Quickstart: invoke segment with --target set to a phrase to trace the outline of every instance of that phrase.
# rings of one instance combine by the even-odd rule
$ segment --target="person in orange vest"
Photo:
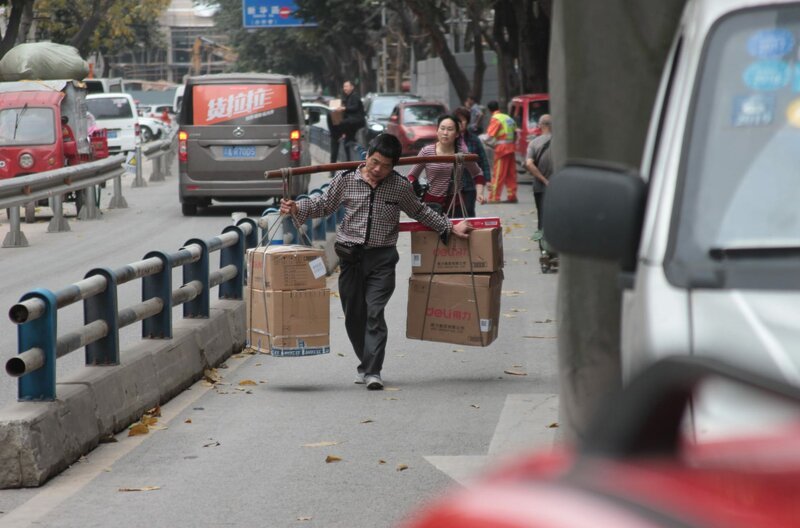
[[[486,135],[490,143],[494,143],[494,161],[492,182],[488,203],[498,203],[502,194],[503,186],[507,188],[507,203],[517,203],[517,180],[515,156],[515,142],[517,127],[513,118],[499,111],[499,102],[492,100],[486,106],[492,114]]]

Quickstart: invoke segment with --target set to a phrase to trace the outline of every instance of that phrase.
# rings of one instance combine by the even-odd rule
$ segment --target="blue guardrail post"
[[[142,321],[142,338],[169,339],[173,337],[172,330],[172,284],[173,258],[168,254],[158,251],[151,251],[145,255],[145,259],[156,257],[162,261],[162,272],[142,277],[142,300],[146,301],[157,296],[163,301],[163,307],[161,312]]]
[[[242,229],[237,226],[230,225],[223,229],[223,234],[234,230],[238,235],[238,239],[237,243],[231,246],[220,249],[220,268],[231,264],[237,267],[238,273],[234,278],[219,285],[219,299],[230,299],[243,300],[244,272],[245,237]]]
[[[84,300],[84,323],[88,324],[97,320],[104,320],[108,326],[108,333],[105,337],[86,346],[86,365],[119,365],[119,325],[116,276],[112,270],[105,268],[97,268],[91,270],[86,274],[86,278],[96,275],[101,275],[106,278],[107,286],[104,291]]]
[[[46,306],[44,314],[38,318],[18,326],[18,354],[35,347],[43,350],[45,354],[45,361],[44,366],[20,378],[18,384],[18,401],[53,401],[56,397],[56,371],[57,309],[56,296],[48,290],[42,289],[37,289],[25,294],[20,298],[20,302],[33,298],[37,298],[43,301]]]
[[[194,244],[200,245],[202,249],[201,257],[196,262],[183,265],[183,278],[184,284],[197,280],[203,284],[202,291],[197,297],[190,301],[183,304],[183,314],[185,318],[208,318],[210,314],[209,271],[209,253],[208,244],[205,240],[199,239],[190,239],[184,245],[184,247]]]

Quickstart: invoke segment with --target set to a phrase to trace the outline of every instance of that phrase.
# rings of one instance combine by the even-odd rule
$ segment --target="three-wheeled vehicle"
[[[24,81],[0,83],[0,179],[10,178],[57,169],[65,166],[83,163],[109,156],[103,129],[89,133],[85,98],[86,92],[83,82],[71,80],[48,80],[44,81]],[[26,207],[26,221],[33,221],[35,203]],[[80,209],[81,193],[77,193],[76,200]]]

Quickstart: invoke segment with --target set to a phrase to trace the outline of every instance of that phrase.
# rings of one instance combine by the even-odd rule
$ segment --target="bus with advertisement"
[[[184,216],[196,215],[198,207],[209,207],[213,201],[258,202],[281,197],[285,192],[281,178],[265,179],[264,174],[268,170],[309,165],[311,160],[306,126],[297,82],[293,77],[279,74],[235,73],[195,76],[186,78],[183,100],[177,118],[179,129],[179,195]],[[288,192],[293,197],[308,191],[309,175],[291,177]]]

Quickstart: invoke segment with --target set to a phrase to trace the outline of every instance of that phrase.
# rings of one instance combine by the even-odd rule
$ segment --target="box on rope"
[[[329,334],[330,330],[330,290],[326,288],[286,291],[253,289],[249,289],[248,340],[252,348],[279,357],[293,357],[326,354],[330,352]]]
[[[412,273],[417,274],[440,273],[493,273],[503,268],[503,255],[502,232],[500,227],[476,229],[469,233],[469,239],[463,239],[452,236],[446,245],[442,243],[438,234],[432,231],[411,231],[411,241]]]
[[[326,275],[327,271],[324,259],[325,250],[301,245],[269,245],[247,250],[247,260],[248,282],[249,287],[261,290],[299,290],[325,288],[326,283]]]
[[[487,346],[497,338],[500,313],[500,304],[503,275],[502,271],[488,274],[439,274],[429,275],[413,274],[409,280],[406,338],[474,346]]]

